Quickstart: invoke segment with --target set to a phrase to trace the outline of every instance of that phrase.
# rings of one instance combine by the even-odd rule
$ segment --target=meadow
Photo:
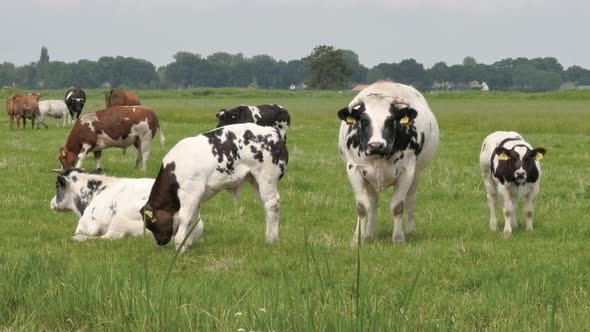
[[[417,234],[401,245],[391,243],[392,219],[387,208],[392,190],[381,192],[377,236],[357,249],[350,246],[356,219],[354,199],[337,147],[338,110],[348,104],[354,94],[333,92],[295,92],[262,90],[198,89],[179,91],[139,91],[143,104],[156,110],[167,140],[164,148],[154,139],[147,173],[132,169],[136,151],[104,150],[103,171],[108,175],[127,177],[156,177],[162,157],[178,140],[213,129],[217,110],[242,104],[280,103],[289,110],[293,121],[288,133],[289,163],[286,175],[279,184],[282,201],[279,243],[267,244],[264,240],[264,212],[249,187],[236,202],[229,193],[222,192],[203,205],[204,234],[185,255],[176,258],[172,243],[160,248],[151,236],[105,241],[76,242],[71,240],[77,221],[75,214],[50,211],[49,204],[55,193],[56,176],[47,170],[59,167],[56,150],[64,144],[70,129],[56,128],[53,119],[46,119],[49,129],[10,130],[6,120],[0,128],[0,230],[0,329],[17,331],[100,330],[132,331],[173,330],[217,331],[301,331],[450,330],[471,331],[494,330],[590,330],[590,92],[567,92],[539,94],[459,92],[426,95],[441,128],[441,143],[436,159],[423,174],[416,211]],[[488,230],[489,213],[478,163],[481,141],[495,130],[516,130],[534,146],[549,150],[542,162],[543,176],[540,196],[536,203],[534,231],[524,232],[521,205],[518,213],[519,226],[509,239]],[[89,91],[85,112],[101,109],[104,104],[102,90]],[[43,91],[44,99],[63,98],[63,91]],[[85,169],[95,168],[92,156],[85,160]],[[0,90],[2,101],[12,91]]]

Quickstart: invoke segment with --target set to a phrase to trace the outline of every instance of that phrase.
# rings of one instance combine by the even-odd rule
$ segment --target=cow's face
[[[353,126],[360,141],[360,146],[366,155],[389,155],[393,153],[393,148],[395,143],[396,135],[402,132],[405,127],[413,126],[413,121],[417,115],[417,111],[409,106],[392,103],[377,102],[373,103],[362,103],[356,106],[351,109],[347,107],[342,109],[338,113],[338,117],[349,125]]]
[[[77,157],[75,153],[70,151],[65,147],[62,147],[58,152],[58,159],[61,164],[63,168],[70,168],[75,166],[76,161]]]
[[[163,209],[153,209],[148,203],[139,210],[144,220],[146,228],[151,231],[158,245],[166,245],[171,239],[176,232],[178,225],[174,223],[173,216],[174,213]]]
[[[249,108],[246,106],[240,106],[233,109],[227,110],[220,110],[216,115],[218,122],[217,127],[234,124],[243,123],[253,123],[254,119]]]
[[[85,103],[85,99],[83,98],[78,97],[74,97],[72,98],[71,98],[69,103],[71,110],[77,112],[81,112],[83,108]]]
[[[497,176],[511,182],[522,184],[526,182],[536,182],[539,176],[539,171],[536,162],[542,159],[547,150],[543,148],[530,149],[524,145],[516,145],[511,149],[507,149],[503,147],[497,147],[493,152],[498,158],[498,163],[495,172]]]
[[[50,205],[51,209],[63,212],[64,211],[73,210],[73,203],[72,190],[69,190],[69,188],[71,181],[70,179],[62,175],[58,175],[55,186],[56,186],[56,195],[51,201]]]

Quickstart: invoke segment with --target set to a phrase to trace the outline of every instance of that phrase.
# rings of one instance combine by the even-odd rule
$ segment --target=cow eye
[[[236,117],[237,116],[232,114],[231,117],[231,119],[235,119]]]

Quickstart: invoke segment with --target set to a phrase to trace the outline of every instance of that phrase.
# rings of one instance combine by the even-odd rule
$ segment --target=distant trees
[[[42,46],[39,61],[17,67],[13,64],[6,62],[0,64],[0,86],[16,86],[28,89],[56,89],[77,86],[88,88],[95,88],[107,86],[128,88],[151,89],[185,88],[196,87],[251,87],[287,89],[293,84],[300,85],[305,82],[312,89],[348,89],[359,83],[369,83],[385,79],[412,85],[421,90],[442,89],[468,89],[471,82],[485,82],[494,90],[516,90],[530,92],[557,90],[563,82],[570,82],[576,85],[590,85],[590,70],[575,65],[566,69],[554,57],[536,58],[506,58],[491,64],[478,63],[474,57],[466,55],[461,64],[449,65],[441,60],[428,69],[412,58],[402,60],[398,63],[381,63],[371,68],[362,65],[357,54],[351,50],[337,49],[329,45],[318,45],[307,57],[288,61],[276,60],[268,55],[245,56],[241,53],[235,54],[216,52],[206,57],[188,52],[179,52],[174,55],[174,61],[165,66],[158,68],[146,60],[129,57],[101,57],[97,61],[83,60],[73,63],[50,61],[48,48]]]

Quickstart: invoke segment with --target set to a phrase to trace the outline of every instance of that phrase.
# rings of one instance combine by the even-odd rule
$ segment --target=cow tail
[[[160,125],[159,124],[158,122],[158,126],[160,137],[160,143],[163,148],[165,141],[165,139],[164,134],[162,129]]]

